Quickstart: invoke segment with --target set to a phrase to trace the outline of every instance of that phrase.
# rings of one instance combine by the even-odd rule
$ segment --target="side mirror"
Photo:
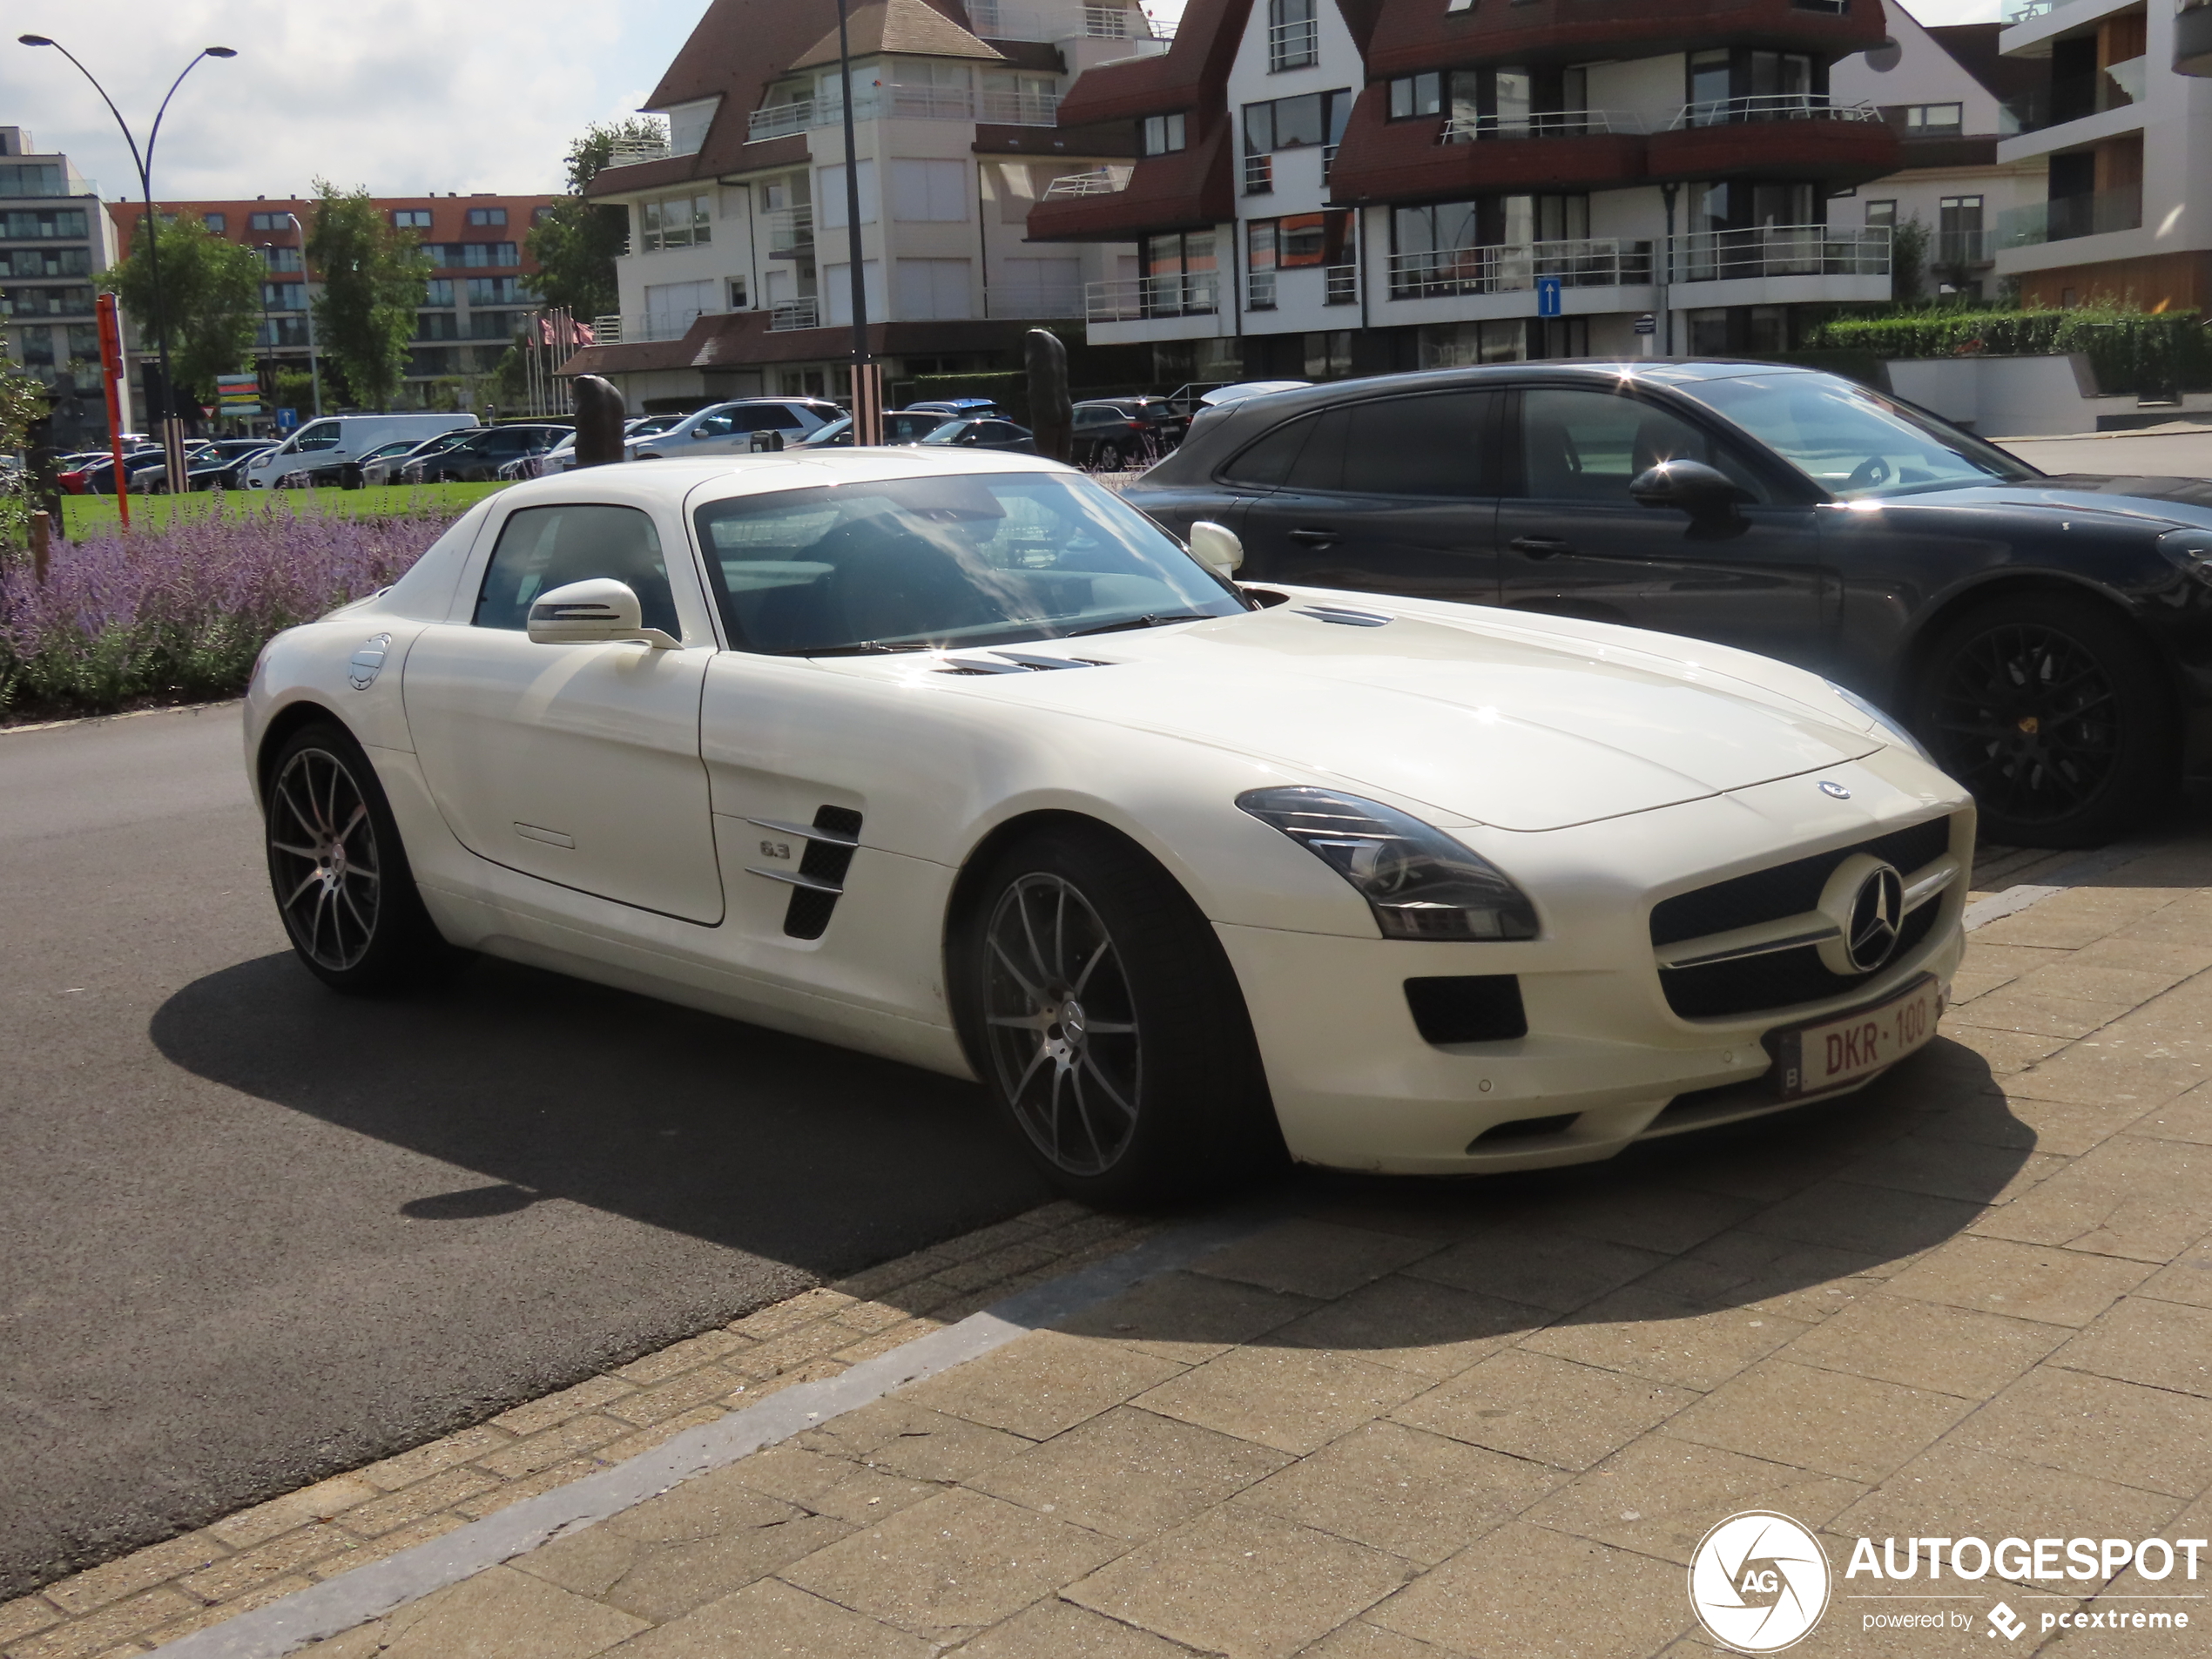
[[[1244,560],[1244,551],[1239,538],[1225,526],[1210,521],[1200,521],[1191,524],[1188,543],[1194,556],[1225,580],[1231,579]]]
[[[1629,489],[1632,500],[1647,508],[1675,508],[1688,513],[1694,521],[1732,518],[1738,502],[1753,498],[1750,493],[1710,465],[1689,460],[1671,460],[1660,462],[1633,480]]]
[[[682,643],[659,630],[642,626],[642,608],[635,593],[625,583],[603,577],[566,584],[540,597],[530,607],[526,625],[531,643],[552,644],[619,641],[644,643],[655,650],[680,649]]]

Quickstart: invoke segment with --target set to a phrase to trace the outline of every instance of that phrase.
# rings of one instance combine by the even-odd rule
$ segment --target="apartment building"
[[[1878,109],[1833,94],[1832,65],[1888,38],[1881,0],[1192,0],[1165,56],[1089,71],[1061,102],[1062,124],[1128,125],[1143,153],[1117,190],[1057,180],[1029,217],[1031,239],[1049,246],[1138,241],[1134,268],[1091,286],[1085,306],[1093,342],[1154,341],[1163,374],[1185,367],[1310,377],[1548,356],[1781,350],[1836,305],[1890,298],[1891,231],[1831,214],[1837,199],[1898,167],[1901,140]]]
[[[1831,76],[1831,96],[1844,102],[1873,106],[1899,138],[1900,169],[1830,203],[1830,223],[1877,227],[1919,225],[1925,234],[1923,297],[1994,300],[2000,287],[1994,266],[2004,226],[2014,226],[2046,199],[2048,168],[2040,158],[1999,161],[1999,145],[2033,120],[2042,78],[2033,64],[2001,54],[2000,23],[1925,27],[1897,0],[1887,0],[1889,38],[1868,51],[1837,61]]]
[[[2047,174],[2046,195],[2003,224],[1995,269],[2018,280],[2023,303],[2062,306],[2103,301],[2212,313],[2212,212],[2202,179],[2190,182],[2212,148],[2212,6],[2195,0],[2012,0],[1998,46],[2006,59],[2032,70],[2036,85],[2020,132],[1998,146],[2000,161],[2038,164]]]
[[[1085,287],[1117,268],[1109,249],[1032,246],[1025,239],[1028,212],[1054,180],[1075,175],[1115,189],[1134,159],[1128,125],[1069,125],[1057,118],[1065,85],[1095,64],[1163,50],[1136,1],[879,0],[850,14],[855,153],[846,155],[835,0],[714,0],[645,107],[668,118],[667,149],[629,152],[597,177],[590,194],[631,214],[630,247],[619,262],[620,315],[597,320],[596,342],[563,369],[608,376],[637,410],[693,407],[710,398],[752,395],[846,395],[852,318],[846,166],[858,174],[866,320],[894,403],[908,396],[914,376],[1018,368],[1021,334],[1040,322],[1082,316]]]
[[[550,210],[556,197],[457,193],[375,199],[375,206],[395,228],[413,233],[434,261],[434,269],[418,318],[401,397],[404,404],[437,403],[456,396],[464,408],[484,401],[478,386],[538,309],[532,280],[538,269],[525,244],[529,229]],[[256,332],[255,355],[266,366],[305,371],[309,358],[308,307],[321,287],[307,269],[302,250],[316,204],[312,199],[258,197],[250,200],[166,202],[160,205],[165,219],[195,218],[212,232],[259,252],[267,268],[261,292],[263,318]],[[118,246],[127,247],[145,210],[143,204],[118,202],[109,205]],[[153,351],[148,335],[132,340],[133,363]]]
[[[100,210],[97,185],[83,177],[63,153],[39,152],[30,133],[19,127],[0,125],[0,335],[11,367],[43,382],[54,395],[57,434],[75,442],[91,442],[105,429],[105,401],[98,374],[99,357],[93,278],[113,261],[111,228]]]

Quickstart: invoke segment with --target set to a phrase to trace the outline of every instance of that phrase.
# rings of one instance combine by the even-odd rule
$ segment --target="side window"
[[[799,428],[803,423],[799,416],[787,407],[780,405],[766,405],[739,411],[737,416],[738,428],[748,432],[757,430],[787,430]]]
[[[1471,391],[1379,400],[1352,406],[1341,485],[1346,491],[1387,496],[1467,497],[1496,494],[1496,485],[1488,478],[1487,431],[1496,394]]]
[[[341,429],[336,422],[314,424],[302,429],[293,442],[294,449],[303,452],[334,448],[340,442]]]
[[[724,436],[737,429],[737,418],[733,414],[725,413],[703,418],[692,429],[692,437],[699,439]]]
[[[1318,423],[1318,416],[1308,415],[1281,424],[1240,452],[1222,469],[1221,475],[1225,481],[1260,488],[1274,489],[1286,483]]]
[[[653,523],[647,514],[627,506],[569,504],[518,509],[508,516],[488,565],[472,619],[475,626],[519,631],[526,628],[529,605],[543,594],[569,583],[594,577],[611,577],[628,583],[640,600],[643,624],[681,637],[665,563]]]
[[[1716,466],[1764,500],[1757,477],[1722,445],[1676,415],[1628,395],[1575,388],[1538,388],[1522,394],[1521,432],[1525,494],[1531,497],[1630,505],[1629,485],[1637,475],[1663,460],[1689,459]]]

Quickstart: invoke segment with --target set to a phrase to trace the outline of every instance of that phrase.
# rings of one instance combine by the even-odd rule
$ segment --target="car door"
[[[1312,415],[1261,441],[1276,453],[1252,456],[1250,470],[1281,472],[1281,482],[1247,506],[1238,531],[1247,551],[1242,577],[1479,604],[1494,604],[1498,583],[1495,527],[1498,502],[1492,461],[1501,400],[1494,390],[1466,388],[1363,401]]]
[[[1504,453],[1512,474],[1498,516],[1501,603],[1507,606],[1609,621],[1737,646],[1813,668],[1828,663],[1839,611],[1839,587],[1824,561],[1814,507],[1726,439],[1670,408],[1627,389],[1537,383],[1514,392]],[[1640,507],[1628,493],[1635,475],[1666,459],[1692,459],[1716,467],[1742,486],[1749,497],[1727,522],[1696,522],[1678,509]]]
[[[699,704],[713,638],[678,526],[663,527],[638,507],[567,502],[511,509],[499,528],[467,617],[427,627],[409,651],[402,672],[408,719],[426,783],[455,837],[478,856],[528,875],[624,905],[711,926],[725,909],[699,736]],[[683,650],[658,650],[633,642],[534,644],[524,631],[529,604],[546,590],[596,576],[623,579],[638,594],[644,623],[685,641]]]

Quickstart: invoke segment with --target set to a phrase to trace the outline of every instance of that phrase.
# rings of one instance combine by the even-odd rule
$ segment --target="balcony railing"
[[[1929,259],[1932,265],[1939,269],[1991,263],[2000,241],[1997,233],[1990,229],[1938,232],[1930,244]]]
[[[1683,283],[1789,276],[1886,276],[1892,273],[1892,234],[1888,227],[1840,229],[1820,226],[1790,226],[1688,233],[1672,239],[1669,281]]]
[[[769,331],[779,332],[812,328],[820,326],[817,299],[812,297],[774,303],[770,308]]]
[[[614,140],[610,145],[607,166],[623,166],[667,158],[671,155],[671,145],[665,138],[630,138]]]
[[[1246,309],[1251,311],[1273,310],[1277,305],[1277,273],[1271,269],[1250,271],[1246,278]]]
[[[597,316],[592,319],[591,325],[595,343],[602,345],[624,344],[624,319],[620,314],[609,314]]]
[[[1270,152],[1244,155],[1242,167],[1243,193],[1249,195],[1272,193],[1272,157]]]
[[[1127,186],[1131,171],[1130,167],[1109,165],[1055,179],[1048,185],[1044,199],[1067,199],[1117,193]]]
[[[1324,266],[1325,304],[1328,306],[1357,305],[1359,298],[1359,267],[1355,261]]]
[[[1314,17],[1271,24],[1269,30],[1269,67],[1271,73],[1311,65],[1318,62],[1318,26]]]
[[[1835,121],[1879,124],[1883,118],[1878,109],[1869,104],[1838,105],[1825,95],[1808,92],[1693,101],[1682,106],[1669,130],[1743,123],[1782,121]]]
[[[1177,275],[1164,275],[1094,282],[1086,286],[1084,315],[1089,322],[1127,321],[1165,317],[1213,314],[1217,309],[1217,274],[1210,272]]]
[[[2000,213],[1999,246],[2020,247],[2139,228],[2142,223],[2141,187],[2135,185],[2105,192],[2061,198]]]
[[[2004,22],[2008,24],[2014,24],[2047,15],[2054,10],[2059,0],[2006,0],[2002,14]]]
[[[766,234],[766,255],[772,258],[797,258],[811,254],[814,246],[814,219],[811,205],[769,211],[761,218]]]
[[[1649,129],[1642,117],[1631,111],[1581,111],[1534,113],[1514,117],[1487,116],[1454,118],[1447,122],[1440,142],[1463,143],[1486,140],[1585,137],[1595,134],[1642,134]]]
[[[1152,19],[1136,8],[1090,3],[1083,6],[1071,25],[1064,10],[1049,16],[1029,7],[999,3],[999,0],[969,0],[968,13],[977,36],[987,40],[1048,42],[1076,37],[1163,41],[1172,38],[1174,25]]]
[[[986,293],[986,317],[993,319],[1074,319],[1086,314],[1085,297],[1081,283],[993,284]]]
[[[1652,278],[1652,243],[1614,239],[1584,239],[1393,254],[1387,261],[1388,295],[1393,300],[1442,298],[1530,291],[1539,277],[1559,277],[1567,287],[1648,286]]]
[[[978,95],[967,88],[888,84],[870,90],[854,103],[855,120],[886,118],[982,121],[994,124],[1043,126],[1056,125],[1059,96],[1055,93],[988,90]],[[766,106],[751,113],[748,128],[749,140],[758,141],[840,124],[843,120],[842,100],[833,98],[818,98]]]

